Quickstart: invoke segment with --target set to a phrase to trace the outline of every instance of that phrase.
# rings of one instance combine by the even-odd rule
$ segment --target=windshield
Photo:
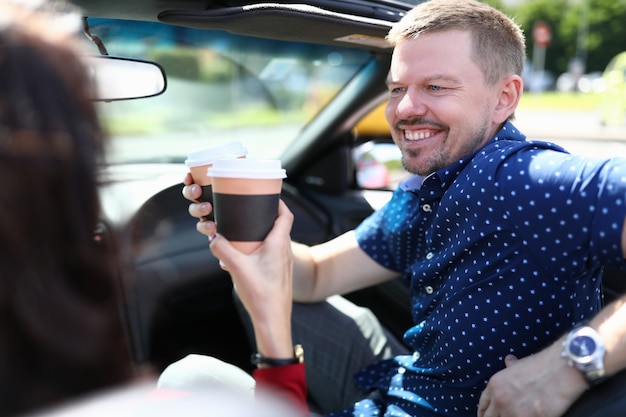
[[[109,55],[145,59],[160,63],[167,73],[167,90],[163,95],[151,98],[98,104],[103,122],[113,139],[107,159],[111,164],[129,162],[183,162],[188,151],[236,140],[241,142],[258,158],[278,158],[297,136],[300,130],[345,84],[371,56],[363,50],[305,44],[239,36],[220,31],[201,30],[165,25],[159,23],[89,18],[91,33],[101,39]]]

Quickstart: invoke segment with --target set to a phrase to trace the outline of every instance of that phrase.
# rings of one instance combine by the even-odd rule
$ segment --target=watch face
[[[570,344],[569,349],[572,355],[579,357],[583,357],[592,355],[596,349],[596,344],[593,338],[585,335],[584,335],[574,337]]]

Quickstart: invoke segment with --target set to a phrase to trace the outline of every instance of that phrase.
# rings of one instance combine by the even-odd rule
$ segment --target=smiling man
[[[388,33],[394,49],[387,81],[389,96],[386,115],[394,141],[402,152],[403,166],[416,176],[401,184],[388,204],[363,222],[357,229],[323,245],[296,250],[294,295],[298,301],[317,301],[336,293],[343,293],[402,274],[410,289],[414,326],[406,331],[403,341],[410,352],[379,361],[356,373],[357,385],[370,396],[336,415],[476,416],[480,394],[490,376],[504,367],[504,358],[511,354],[521,358],[536,352],[600,309],[600,279],[602,264],[623,262],[622,238],[626,207],[626,159],[594,160],[572,155],[552,143],[528,141],[512,122],[523,91],[522,73],[525,56],[525,38],[516,22],[486,4],[470,0],[430,0],[415,7]],[[305,331],[299,339],[312,350]]]
[[[377,336],[385,333],[369,329],[370,355],[358,354],[359,345],[332,313],[343,308],[331,298],[333,309],[294,304],[294,338],[307,348],[307,376],[312,397],[324,405],[323,410],[346,408],[332,416],[476,416],[481,393],[491,376],[504,367],[506,356],[526,357],[544,348],[571,328],[594,315],[601,308],[601,272],[604,264],[624,262],[624,221],[626,217],[626,159],[600,160],[571,155],[559,146],[547,142],[529,141],[511,122],[523,91],[521,75],[525,56],[525,37],[514,21],[492,7],[474,0],[430,0],[415,7],[392,28],[387,38],[395,45],[387,80],[390,98],[385,112],[395,144],[400,148],[404,167],[415,176],[400,184],[389,202],[352,231],[323,244],[310,247],[294,243],[294,299],[302,303],[316,302],[402,276],[410,290],[413,325],[402,337],[408,352]],[[190,212],[197,217],[206,215],[210,206],[191,205]],[[198,230],[209,235],[215,231],[212,222],[199,223]],[[193,200],[196,189],[187,188],[184,195]],[[322,400],[341,396],[336,403]]]
[[[471,154],[486,144],[500,129],[503,124],[513,113],[522,93],[522,81],[518,74],[520,62],[511,63],[511,75],[499,77],[493,82],[486,79],[486,75],[474,58],[472,34],[468,30],[440,30],[405,39],[395,31],[390,35],[398,37],[387,82],[390,93],[386,114],[395,142],[402,152],[404,167],[410,172],[426,176]]]

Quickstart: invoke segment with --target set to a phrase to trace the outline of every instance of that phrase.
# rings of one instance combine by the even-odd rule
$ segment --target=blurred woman
[[[0,2],[0,208],[0,358],[0,417],[45,411],[47,416],[102,415],[105,408],[117,416],[171,416],[175,410],[188,417],[213,414],[225,417],[242,417],[252,413],[276,417],[306,414],[306,386],[302,362],[257,371],[259,389],[254,402],[247,401],[222,383],[191,390],[157,388],[156,378],[138,386],[119,310],[121,298],[117,275],[120,265],[115,244],[108,235],[103,241],[96,231],[99,223],[98,171],[104,160],[106,137],[91,99],[93,86],[81,58],[82,51],[75,34],[80,25],[80,16],[63,3],[47,2],[46,10],[25,9],[10,0]],[[281,202],[281,214],[267,244],[252,256],[235,253],[224,238],[218,237],[212,245],[236,279],[258,282],[266,275],[275,279],[267,281],[278,285],[290,278],[292,270],[289,233],[294,217]],[[262,353],[272,356],[292,349],[289,320],[283,320],[258,329],[257,337]],[[252,319],[266,315],[277,295],[259,294]],[[291,292],[282,292],[281,317],[290,315]]]
[[[80,16],[65,8],[59,13],[28,10],[5,0],[0,5],[0,176],[2,183],[0,190],[0,372],[0,416],[10,415],[57,403],[62,400],[127,381],[132,375],[130,355],[118,309],[118,292],[116,277],[117,259],[114,245],[109,242],[105,245],[95,235],[99,214],[96,171],[104,153],[105,137],[90,96],[92,86],[82,62],[75,29],[79,28]]]

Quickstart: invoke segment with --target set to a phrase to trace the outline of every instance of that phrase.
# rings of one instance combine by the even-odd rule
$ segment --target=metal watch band
[[[603,366],[602,369],[597,369],[584,371],[582,375],[586,378],[585,379],[590,386],[594,386],[604,381],[605,373]]]

